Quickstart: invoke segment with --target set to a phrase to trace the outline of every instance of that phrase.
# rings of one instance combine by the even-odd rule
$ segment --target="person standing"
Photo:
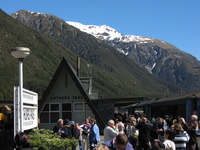
[[[190,137],[190,138],[187,144],[186,143],[187,147],[186,145],[187,148],[185,149],[190,150],[196,150],[197,144],[197,140],[196,129],[198,129],[198,117],[196,115],[192,115],[192,117],[191,115],[189,119],[190,123],[189,121],[188,125],[183,117],[181,117],[179,122],[181,123],[183,130],[185,130],[188,134]]]
[[[136,123],[136,119],[132,117],[131,119],[130,117],[130,122],[131,123],[127,124],[126,129],[126,133],[128,137],[129,141],[132,145],[135,150],[138,144],[138,136],[139,134],[138,129],[135,128]]]
[[[63,125],[64,123],[63,119],[59,119],[57,122],[57,123],[56,127],[55,125],[53,129],[54,133],[56,133],[62,137],[60,138],[68,138],[69,134],[67,127],[66,127]]]
[[[115,138],[119,133],[117,123],[115,127],[115,123],[114,120],[110,120],[109,119],[108,124],[104,129],[104,139],[105,143],[107,141],[109,141]]]
[[[120,134],[124,134],[125,132],[125,127],[124,123],[120,121],[121,122],[116,123],[118,124],[118,130]]]
[[[84,150],[88,150],[89,148],[89,133],[91,126],[90,121],[89,123],[89,118],[86,118],[85,121],[86,122],[79,126],[81,127],[83,131],[82,132],[83,142]]]
[[[166,131],[165,129],[164,136],[164,142],[160,141],[159,139],[155,139],[155,146],[158,147],[159,150],[176,150],[174,140],[175,134],[174,130],[168,129]]]
[[[139,146],[138,145],[139,149],[149,150],[151,149],[150,138],[150,131],[152,127],[152,125],[148,123],[147,122],[147,118],[143,116],[140,122],[138,124],[137,123],[135,127],[139,130],[139,134],[138,138]]]
[[[165,115],[165,118],[164,118],[167,124],[168,128],[170,128],[172,124],[172,122],[170,118],[169,119],[169,115]]]
[[[99,128],[96,123],[96,120],[92,118],[91,121],[91,126],[89,135],[90,149],[90,150],[94,150],[92,149],[97,146],[97,144],[100,140],[100,135]]]
[[[174,141],[176,148],[176,150],[186,150],[186,145],[190,138],[187,132],[183,130],[182,125],[179,123],[175,123],[174,126],[174,130],[176,135],[175,136]]]
[[[82,131],[81,127],[80,129],[79,123],[76,123],[75,128],[75,137],[78,141],[79,145],[79,149],[82,150],[84,150],[83,145]]]

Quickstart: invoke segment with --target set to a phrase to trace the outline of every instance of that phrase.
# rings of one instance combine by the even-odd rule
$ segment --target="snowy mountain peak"
[[[80,23],[76,22],[74,22],[66,21],[66,23],[75,27],[82,31],[92,35],[99,39],[104,40],[119,40],[121,42],[131,42],[146,43],[150,41],[153,42],[153,39],[151,38],[144,37],[140,36],[130,35],[124,35],[116,30],[106,25],[97,26],[95,25],[84,25]]]
[[[84,25],[80,23],[76,22],[71,22],[67,21],[66,23],[67,23],[77,28],[82,31],[92,35],[103,40],[112,40],[116,38],[121,38],[123,35],[114,29],[106,25],[97,26],[95,25]]]

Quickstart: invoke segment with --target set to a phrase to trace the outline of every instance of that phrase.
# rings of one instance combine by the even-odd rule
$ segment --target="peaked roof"
[[[103,129],[105,125],[105,123],[96,109],[94,105],[89,98],[89,97],[83,87],[80,80],[76,74],[76,72],[72,66],[68,63],[64,57],[63,57],[61,62],[54,75],[51,81],[44,94],[42,98],[39,102],[39,112],[41,112],[42,107],[44,104],[47,97],[56,81],[56,80],[61,72],[62,69],[65,68],[66,68],[72,78],[72,79],[75,83],[80,92],[83,96],[90,108],[94,114],[99,126],[100,126],[101,129]]]

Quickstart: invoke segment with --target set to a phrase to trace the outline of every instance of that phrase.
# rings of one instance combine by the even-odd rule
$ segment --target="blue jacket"
[[[100,137],[99,128],[95,123],[90,129],[90,133],[89,138],[90,143],[96,143],[100,141]]]
[[[111,141],[108,141],[104,143],[101,144],[108,146],[109,150],[116,150],[116,148],[113,142],[113,140],[109,140]],[[131,144],[128,142],[128,143],[124,150],[134,150]]]

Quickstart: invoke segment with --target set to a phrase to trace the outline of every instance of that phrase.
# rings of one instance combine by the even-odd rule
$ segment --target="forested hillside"
[[[64,25],[61,27],[67,26],[67,29],[61,31],[61,32],[68,31],[65,40],[69,41],[69,46],[63,45],[62,43],[43,35],[39,32],[28,27],[19,22],[8,15],[1,10],[0,13],[0,68],[0,86],[0,100],[13,100],[13,87],[18,84],[18,62],[15,58],[11,56],[11,49],[14,47],[30,47],[31,53],[24,61],[24,88],[37,92],[40,98],[45,90],[63,57],[65,57],[70,64],[76,69],[76,62],[77,54],[71,49],[82,49],[81,53],[93,60],[92,62],[85,61],[81,54],[81,75],[84,76],[87,74],[87,64],[91,65],[93,72],[93,89],[99,90],[99,97],[103,98],[126,97],[143,96],[148,98],[161,97],[163,93],[163,89],[165,89],[166,94],[170,95],[178,92],[180,88],[158,78],[145,71],[139,67],[132,61],[116,51],[115,49],[97,40],[92,36],[82,32],[70,26]],[[51,19],[55,21],[53,25],[56,25],[56,18]],[[90,53],[94,53],[94,55],[89,55]],[[132,90],[136,88],[136,92]]]

